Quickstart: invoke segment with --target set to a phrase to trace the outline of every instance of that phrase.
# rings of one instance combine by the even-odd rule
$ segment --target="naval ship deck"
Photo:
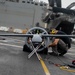
[[[72,68],[68,66],[67,69],[65,66],[65,70],[63,67],[62,69],[59,67],[62,67],[62,65],[68,64],[72,65],[72,60],[75,60],[75,44],[72,44],[72,48],[70,49],[69,49],[68,53],[61,57],[55,56],[53,56],[49,54],[48,55],[40,54],[42,58],[42,60],[38,60],[37,56],[35,54],[29,59],[27,58],[29,53],[27,52],[23,52],[22,49],[25,42],[23,37],[11,37],[13,38],[7,37],[1,37],[1,38],[5,38],[5,40],[1,40],[0,38],[0,73],[2,75],[75,75],[75,68]],[[58,66],[59,63],[61,66]],[[51,49],[48,50],[51,51]]]

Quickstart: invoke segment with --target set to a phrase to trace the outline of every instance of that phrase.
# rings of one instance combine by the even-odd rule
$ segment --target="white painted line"
[[[40,59],[40,62],[44,71],[46,75],[51,75],[51,74],[48,69],[46,65],[42,59]]]
[[[14,47],[23,48],[23,46],[14,45],[8,44],[0,43],[0,45],[2,45]]]
[[[11,39],[6,37],[6,39],[4,40],[0,40],[2,42],[25,42],[25,41],[12,38]]]

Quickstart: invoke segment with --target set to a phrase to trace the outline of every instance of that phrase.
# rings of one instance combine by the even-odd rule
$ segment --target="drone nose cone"
[[[42,38],[41,37],[39,34],[35,34],[32,39],[32,42],[42,42]]]

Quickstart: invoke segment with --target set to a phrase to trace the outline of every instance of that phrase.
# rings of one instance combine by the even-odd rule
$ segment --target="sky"
[[[62,7],[67,7],[70,3],[75,2],[75,0],[61,0],[62,2]],[[39,1],[43,1],[47,3],[48,3],[48,0],[41,0]]]

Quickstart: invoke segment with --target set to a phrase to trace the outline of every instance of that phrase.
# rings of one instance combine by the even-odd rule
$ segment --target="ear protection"
[[[54,34],[55,33],[55,29],[52,29],[51,33]]]

